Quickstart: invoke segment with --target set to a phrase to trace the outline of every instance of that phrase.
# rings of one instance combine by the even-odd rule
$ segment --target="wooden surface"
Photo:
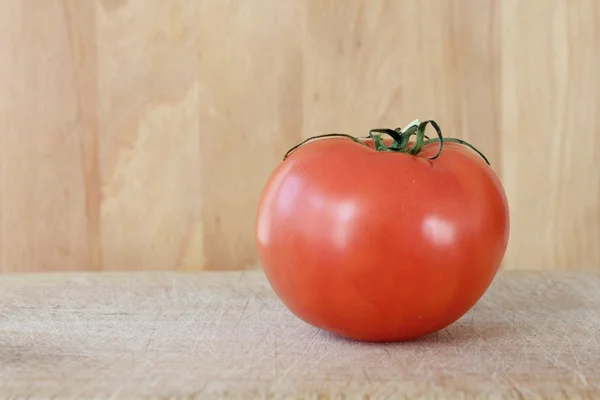
[[[446,135],[465,138],[486,153],[505,184],[512,213],[512,232],[505,268],[564,269],[600,266],[600,113],[600,2],[593,0],[444,0],[369,2],[365,0],[331,1],[211,0],[1,0],[0,5],[0,271],[175,269],[183,270],[252,268],[256,263],[253,234],[255,210],[262,184],[287,149],[306,137],[335,130],[363,136],[370,127],[400,127],[416,118],[438,120]]]
[[[409,396],[413,398],[599,398],[600,392],[600,275],[557,271],[544,272],[504,271],[481,300],[466,316],[445,330],[411,342],[395,344],[373,344],[349,341],[308,326],[289,313],[273,294],[260,271],[248,272],[69,274],[6,275],[0,278],[0,398],[115,398],[239,398],[342,398],[372,398]]]

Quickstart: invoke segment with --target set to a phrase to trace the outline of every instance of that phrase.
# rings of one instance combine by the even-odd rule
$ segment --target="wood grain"
[[[304,114],[302,110],[303,77],[302,42],[302,2],[298,0],[283,2],[261,0],[252,2],[234,1],[202,2],[198,14],[198,58],[199,80],[202,84],[200,117],[201,153],[203,176],[202,188],[205,261],[208,268],[235,269],[255,267],[254,226],[256,208],[262,185],[287,148],[301,139]]]
[[[97,131],[96,108],[96,84],[95,21],[91,3],[49,1],[45,2],[9,0],[0,4],[0,169],[0,264],[3,271],[60,268],[66,270],[80,268],[83,264],[88,269],[99,269],[98,226],[98,176],[95,170],[95,141]]]
[[[594,268],[600,264],[600,223],[599,124],[600,6],[593,0],[528,1],[468,0],[383,1],[347,0],[342,8],[336,1],[204,0],[98,0],[83,3],[73,0],[46,0],[42,6],[32,0],[3,0],[0,7],[0,271],[252,269],[257,265],[253,231],[256,206],[263,184],[287,148],[312,135],[341,131],[362,136],[372,127],[400,127],[414,119],[436,118],[446,135],[464,138],[486,153],[505,185],[511,209],[512,230],[505,268],[558,269]]]
[[[199,128],[199,86],[197,78],[196,47],[196,1],[153,2],[140,1],[100,2],[96,6],[99,97],[100,142],[99,149],[102,192],[103,199],[101,209],[102,222],[100,231],[103,267],[107,269],[154,269],[184,267],[191,265],[202,265],[202,233],[200,185],[202,181]]]
[[[502,2],[502,19],[511,23],[503,24],[502,83],[502,147],[503,164],[502,177],[510,202],[513,226],[510,245],[505,264],[509,269],[527,265],[531,268],[566,269],[599,265],[600,252],[600,160],[597,155],[600,151],[600,80],[597,72],[600,68],[600,4],[593,0],[534,2],[511,0]]]
[[[447,329],[407,343],[374,344],[349,341],[308,326],[288,312],[275,296],[259,271],[240,272],[168,273],[43,274],[4,275],[0,280],[0,398],[382,398],[537,398],[588,399],[600,397],[600,275],[591,273],[506,271],[500,274],[480,302],[465,316]]]

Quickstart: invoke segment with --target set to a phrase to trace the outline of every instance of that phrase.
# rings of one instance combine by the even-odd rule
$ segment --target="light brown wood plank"
[[[99,205],[98,177],[96,166],[96,137],[97,133],[95,76],[96,70],[94,10],[91,3],[51,0],[42,2],[7,0],[0,5],[0,162],[0,265],[4,271],[65,270],[82,268],[97,269],[100,263],[98,241]]]
[[[198,32],[198,63],[199,79],[202,84],[199,110],[201,135],[203,221],[205,229],[204,246],[207,267],[211,269],[234,269],[255,267],[254,224],[259,195],[270,172],[282,158],[286,150],[301,139],[305,115],[302,98],[305,89],[305,65],[312,61],[303,59],[302,33],[304,26],[303,1],[274,2],[267,0],[249,2],[235,1],[201,2],[196,21]]]
[[[506,271],[498,276],[485,296],[469,313],[447,329],[407,343],[373,344],[349,341],[308,326],[288,312],[276,298],[260,271],[218,273],[180,274],[151,273],[53,274],[0,277],[0,397],[73,398],[350,398],[536,398],[591,399],[600,397],[600,275],[549,271],[544,273]]]
[[[371,127],[397,127],[417,118],[438,120],[445,135],[466,139],[487,154],[506,187],[511,209],[511,236],[505,268],[556,269],[595,268],[600,264],[600,150],[599,129],[600,4],[593,0],[520,1],[506,0],[345,1],[304,1],[178,0],[170,2],[136,0],[60,1],[4,0],[0,6],[0,271],[186,269],[242,269],[255,267],[254,220],[258,198],[267,177],[287,149],[306,137],[334,131],[364,136]]]
[[[512,232],[505,264],[507,268],[564,269],[598,266],[600,262],[600,150],[600,39],[600,4],[592,0],[537,2],[501,1],[503,26],[502,35],[502,130],[503,180],[508,194],[512,217]]]
[[[198,2],[194,0],[182,0],[171,2],[148,2],[141,0],[97,2],[98,69],[99,107],[101,140],[99,144],[103,199],[101,232],[103,265],[105,269],[150,269],[203,268],[203,262],[200,181],[201,174],[198,118],[199,106],[199,86],[196,67],[196,9]]]

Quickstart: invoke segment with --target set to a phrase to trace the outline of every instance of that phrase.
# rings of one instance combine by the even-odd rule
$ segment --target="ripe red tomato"
[[[503,186],[481,153],[458,139],[443,139],[437,125],[431,121],[416,123],[403,130],[372,130],[369,138],[354,138],[346,135],[325,135],[297,146],[276,168],[268,180],[260,199],[256,221],[256,242],[259,260],[273,290],[294,315],[314,326],[353,339],[366,341],[406,341],[444,328],[463,316],[480,298],[490,285],[503,259],[509,236],[509,213]],[[428,122],[433,124],[440,137],[430,140],[423,135]],[[384,138],[381,133],[388,133],[393,139]]]

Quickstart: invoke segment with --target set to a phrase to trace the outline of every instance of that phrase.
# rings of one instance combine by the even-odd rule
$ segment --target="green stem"
[[[467,146],[473,150],[482,157],[487,164],[490,165],[488,159],[474,146],[463,140],[455,138],[444,138],[438,124],[432,120],[423,121],[415,120],[403,128],[390,129],[388,128],[382,128],[370,129],[368,138],[372,138],[375,150],[385,152],[395,152],[413,155],[418,155],[424,146],[431,143],[439,143],[438,149],[435,155],[428,158],[435,159],[439,157],[442,151],[444,142],[452,142]],[[284,157],[284,160],[295,150],[308,142],[319,138],[332,137],[343,137],[348,138],[359,144],[367,146],[366,144],[358,138],[351,135],[340,133],[331,133],[312,137],[305,140],[288,150]],[[436,131],[437,137],[431,139],[424,133],[428,124],[431,124]],[[393,140],[389,146],[386,146],[381,135],[385,134],[389,135]],[[410,147],[408,147],[409,139],[415,134],[415,140]]]
[[[452,142],[467,146],[468,147],[475,151],[479,156],[481,156],[488,165],[491,165],[489,161],[483,153],[472,145],[465,141],[457,138],[444,138],[443,141],[446,142]],[[439,142],[440,142],[440,138],[434,138],[426,141],[424,144]],[[441,149],[441,144],[440,146],[440,151]]]
[[[412,154],[414,155],[418,154],[426,143],[425,140],[426,137],[429,143],[431,140],[424,134],[427,124],[431,124],[434,128],[436,132],[440,144],[437,153],[429,159],[434,159],[438,157],[441,153],[443,145],[444,139],[441,130],[439,126],[434,120],[430,120],[419,123],[416,133],[416,140],[414,144],[407,151],[408,154]]]
[[[387,134],[394,139],[394,143],[398,142],[402,142],[403,138],[402,139],[401,133],[391,129],[381,128],[383,129],[371,129],[369,132],[369,137],[374,141],[375,150],[380,151],[388,151],[389,148],[384,145],[381,135],[375,135],[378,134]]]
[[[341,137],[348,138],[361,145],[365,145],[361,140],[353,136],[348,134],[338,133],[329,133],[331,134],[326,134],[315,136],[310,137],[288,150],[284,156],[284,160],[295,150],[307,143],[314,140],[321,138],[332,137]]]

